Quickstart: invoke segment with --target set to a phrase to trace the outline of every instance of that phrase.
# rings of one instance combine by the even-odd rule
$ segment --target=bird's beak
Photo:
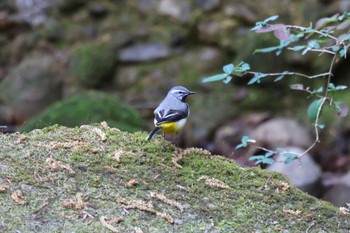
[[[194,92],[190,91],[189,94],[189,95],[194,94],[196,94],[196,92]]]

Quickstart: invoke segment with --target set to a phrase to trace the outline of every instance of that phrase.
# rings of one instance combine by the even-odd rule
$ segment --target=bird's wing
[[[187,117],[188,116],[188,112],[179,110],[172,110],[164,111],[166,110],[162,110],[155,113],[156,124],[158,125],[169,122],[176,122]]]

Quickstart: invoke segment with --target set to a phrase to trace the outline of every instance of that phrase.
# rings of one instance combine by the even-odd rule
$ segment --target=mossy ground
[[[137,227],[144,232],[323,232],[348,232],[350,228],[350,216],[341,214],[338,209],[325,202],[316,199],[288,185],[286,181],[278,175],[258,169],[245,169],[238,166],[232,161],[219,156],[214,156],[200,149],[193,149],[180,150],[159,137],[149,142],[145,141],[146,134],[141,132],[131,134],[111,128],[102,123],[98,125],[90,125],[77,128],[69,128],[54,126],[24,134],[1,135],[0,160],[0,228],[5,232],[112,232],[99,220],[104,216],[107,220],[121,217],[123,221],[119,223],[106,222],[121,232],[134,232]],[[122,198],[136,205],[151,208],[160,213],[167,213],[174,221],[173,225],[162,217],[140,209],[130,209],[118,200]],[[182,205],[184,209],[183,213],[175,205],[167,204],[151,196],[152,192],[161,193],[167,198]],[[220,188],[210,183],[210,178],[213,183],[223,181],[229,188]],[[172,160],[180,155],[183,157],[176,164]]]

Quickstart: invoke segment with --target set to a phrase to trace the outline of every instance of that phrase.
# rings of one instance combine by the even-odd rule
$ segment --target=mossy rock
[[[119,101],[117,97],[103,93],[91,91],[79,94],[68,99],[56,103],[45,109],[42,113],[25,123],[21,129],[21,130],[26,132],[38,128],[42,128],[54,124],[58,124],[66,126],[78,126],[84,124],[100,122],[105,121],[112,126],[124,130],[132,132],[143,128],[143,122],[138,113],[138,112],[130,107],[124,105]]]
[[[81,85],[85,87],[92,87],[97,86],[101,84],[105,81],[112,76],[116,61],[113,51],[109,45],[105,44],[98,44],[90,43],[82,46],[75,50],[71,56],[69,68],[72,73],[78,80]]]
[[[87,125],[77,128],[70,128],[54,126],[24,134],[0,134],[0,178],[0,194],[0,224],[2,232],[132,232],[138,229],[147,232],[282,232],[348,232],[350,228],[350,219],[346,209],[342,211],[328,203],[310,196],[293,187],[280,175],[257,168],[251,169],[242,168],[232,161],[200,149],[192,148],[181,150],[157,136],[151,141],[145,141],[146,133],[138,132],[132,134],[111,128],[105,122],[98,125]],[[115,221],[120,218],[121,222]]]

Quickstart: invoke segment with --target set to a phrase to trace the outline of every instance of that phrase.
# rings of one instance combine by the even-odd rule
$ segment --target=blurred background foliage
[[[288,89],[290,84],[300,82],[300,78],[289,77],[278,83],[267,82],[247,87],[248,79],[236,79],[228,85],[220,83],[202,84],[202,78],[220,72],[223,64],[244,62],[249,63],[253,70],[264,72],[282,72],[286,70],[310,74],[322,73],[329,67],[330,57],[308,54],[304,56],[291,52],[285,53],[277,57],[273,54],[252,54],[255,49],[275,45],[277,40],[269,33],[258,35],[250,31],[256,21],[260,21],[272,15],[280,15],[279,22],[306,26],[320,18],[339,12],[350,11],[350,0],[263,0],[241,1],[237,0],[32,0],[1,0],[0,6],[0,124],[8,128],[3,132],[25,131],[56,123],[71,126],[94,122],[106,121],[112,126],[131,131],[151,129],[153,118],[153,111],[168,90],[175,85],[183,85],[199,94],[189,99],[191,110],[190,120],[181,135],[181,146],[197,146],[234,159],[241,165],[250,166],[248,158],[257,151],[234,151],[243,135],[249,135],[266,147],[275,146],[304,149],[312,139],[312,127],[306,119],[306,109],[310,102],[305,95]],[[326,127],[321,136],[322,143],[309,155],[311,166],[305,161],[303,167],[314,172],[315,176],[298,186],[317,196],[322,196],[340,206],[349,201],[350,183],[344,177],[350,169],[350,125],[347,118],[341,120],[335,117],[333,111],[324,110],[322,120]],[[350,61],[344,60],[336,64],[333,83],[349,86]],[[346,104],[350,106],[350,93],[346,91],[339,94]],[[302,80],[304,86],[312,85],[318,80]],[[333,197],[340,190],[345,194],[345,198]]]

